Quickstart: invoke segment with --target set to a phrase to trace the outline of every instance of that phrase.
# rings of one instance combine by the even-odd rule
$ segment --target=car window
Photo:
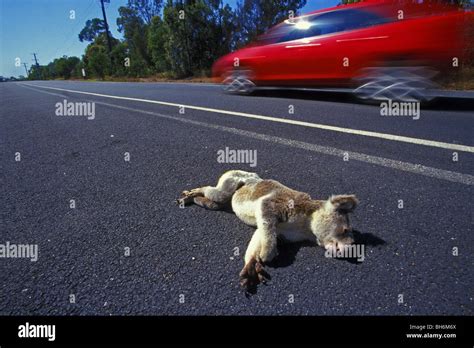
[[[350,30],[363,28],[381,24],[386,23],[388,20],[373,13],[359,10],[347,10],[347,12],[344,16],[346,20],[344,26],[344,30]]]
[[[320,28],[316,26],[312,26],[306,30],[295,29],[289,30],[289,32],[283,37],[281,42],[296,40],[301,39],[308,37],[318,36],[321,35],[321,30]]]
[[[280,37],[278,42],[283,42],[312,37],[362,28],[385,23],[388,20],[370,12],[359,10],[349,9],[351,10],[338,10],[304,18],[292,24],[287,22],[279,28]],[[302,25],[302,21],[306,22]]]

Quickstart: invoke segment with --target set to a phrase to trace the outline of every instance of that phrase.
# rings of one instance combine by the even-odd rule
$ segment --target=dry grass
[[[453,90],[474,90],[474,67],[470,66],[471,67],[466,67],[462,68],[457,72],[441,78],[438,82],[444,89]]]
[[[89,79],[85,80],[76,78],[72,78],[69,80],[82,81],[100,81],[123,82],[162,82],[185,83],[214,83],[213,79],[210,77],[192,77],[180,79],[173,78],[163,74],[146,77],[137,78],[133,77],[118,77],[106,76],[103,80],[97,79]],[[438,78],[436,82],[440,85],[442,89],[451,90],[474,90],[474,67],[465,67],[460,69],[457,72]]]
[[[213,83],[213,79],[210,77],[194,77],[179,79],[168,77],[161,75],[154,75],[156,76],[144,77],[119,77],[107,76],[103,79],[91,78],[86,79],[76,78],[71,78],[68,80],[79,81],[98,82],[102,81],[117,82],[163,82],[186,83]]]

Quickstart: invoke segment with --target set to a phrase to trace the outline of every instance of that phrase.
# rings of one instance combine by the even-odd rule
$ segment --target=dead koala
[[[265,282],[267,274],[262,266],[274,259],[277,254],[277,237],[289,242],[312,241],[327,249],[333,249],[334,253],[354,243],[351,225],[349,219],[349,213],[353,212],[358,202],[356,195],[333,195],[327,200],[313,200],[308,194],[293,190],[274,180],[263,180],[256,174],[238,170],[233,170],[225,173],[220,177],[216,186],[206,186],[183,192],[177,203],[182,205],[195,204],[208,209],[217,210],[224,208],[230,202],[233,210],[239,219],[245,223],[257,228],[251,239],[245,254],[245,264],[240,274],[240,283],[246,289],[256,286],[259,282]]]

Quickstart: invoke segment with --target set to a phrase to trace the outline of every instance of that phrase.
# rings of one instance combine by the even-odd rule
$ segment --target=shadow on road
[[[434,100],[429,104],[422,108],[435,111],[437,110],[444,111],[470,111],[474,110],[474,99],[460,98],[447,98],[441,97],[443,98],[438,98]]]
[[[290,243],[278,242],[278,256],[267,265],[272,268],[282,268],[287,267],[294,263],[296,255],[301,248],[306,247],[318,247],[315,243],[309,242]],[[359,231],[355,230],[353,231],[355,243],[363,245],[366,247],[370,247],[379,246],[387,244],[384,240],[371,233],[363,233]],[[340,261],[345,261],[354,264],[358,264],[363,263],[356,258],[336,258]]]
[[[265,264],[266,267],[275,268],[282,268],[287,267],[293,264],[300,249],[304,247],[319,248],[315,243],[311,242],[288,243],[281,240],[279,240],[277,245],[278,251],[278,256],[270,262]],[[384,240],[371,233],[364,233],[355,230],[353,231],[355,243],[363,245],[366,247],[373,247],[387,244]],[[255,284],[245,291],[245,296],[248,298],[257,293],[258,289],[258,284]],[[358,260],[358,258],[337,258],[335,259],[341,262],[345,261],[354,264],[359,264],[363,262]],[[271,275],[265,271],[265,277],[267,281],[271,281]],[[264,283],[266,286],[267,282]]]
[[[388,244],[384,240],[377,236],[371,233],[363,233],[359,231],[355,230],[353,232],[355,243],[360,244],[367,246],[378,246]]]
[[[269,263],[267,265],[272,268],[282,268],[287,267],[294,263],[296,255],[301,248],[306,247],[317,247],[316,243],[308,242],[288,243],[279,241],[277,245],[278,251],[278,256],[273,260]]]
[[[384,240],[377,236],[371,233],[363,233],[359,231],[355,230],[353,231],[354,239],[356,244],[364,245],[365,249],[372,246],[375,247],[375,246],[379,246],[387,244]],[[343,259],[339,258],[336,260],[344,261],[348,262],[352,264],[359,264],[363,262],[364,261],[360,261],[356,258],[347,258]]]
[[[254,96],[296,99],[308,100],[323,101],[335,102],[340,103],[357,103],[358,101],[349,93],[318,91],[291,90],[280,89],[276,89],[274,90],[259,90],[254,92],[253,95]]]
[[[258,90],[252,95],[256,96],[295,99],[333,102],[340,103],[370,105],[379,107],[381,102],[382,101],[377,101],[365,102],[356,98],[350,93],[343,92],[300,90],[271,89],[273,90]],[[436,111],[436,110],[445,111],[470,111],[474,110],[474,99],[470,98],[457,98],[439,97],[427,103],[422,103],[422,109]]]
[[[293,264],[300,249],[304,247],[319,248],[319,247],[316,243],[308,241],[295,243],[289,243],[279,238],[277,245],[278,251],[278,256],[270,262],[266,263],[265,266],[272,268],[282,268],[287,267]],[[353,230],[353,233],[355,244],[365,245],[363,247],[374,247],[387,244],[387,242],[381,238],[371,233],[363,233],[357,230]],[[258,283],[255,283],[244,291],[245,296],[248,298],[257,293],[258,289]],[[359,258],[336,258],[336,260],[348,262],[352,264],[359,264],[363,262],[357,259]],[[230,214],[235,215],[229,203],[219,209],[223,212]],[[271,281],[271,276],[268,272],[264,270],[265,280],[264,284],[266,285],[268,281]]]

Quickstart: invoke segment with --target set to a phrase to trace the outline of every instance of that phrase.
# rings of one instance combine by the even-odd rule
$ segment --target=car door
[[[315,16],[307,18],[303,17],[296,19],[294,23],[287,21],[280,29],[280,35],[277,40],[273,43],[264,47],[265,59],[265,66],[263,67],[263,75],[273,84],[282,84],[293,85],[302,83],[308,79],[308,74],[311,73],[312,68],[307,66],[307,59],[308,55],[314,55],[321,47],[321,43],[315,42],[314,38],[319,36],[319,29],[311,24]]]
[[[370,53],[370,48],[384,40],[383,35],[378,35],[368,28],[385,22],[384,18],[367,10],[359,9],[342,9],[323,13],[315,17],[311,23],[318,35],[307,38],[308,49],[300,50],[298,59],[302,67],[301,78],[306,80],[313,85],[340,85],[342,81],[352,77],[359,66],[364,64],[364,61]]]
[[[331,53],[333,58],[339,64],[333,68],[333,78],[337,80],[348,80],[356,76],[361,69],[372,66],[380,59],[382,52],[388,50],[392,44],[392,36],[385,25],[391,21],[389,18],[368,10],[360,9],[345,10],[343,14],[345,26],[343,31],[338,32],[333,36],[334,44],[334,49]]]
[[[266,49],[267,57],[267,73],[274,80],[283,84],[302,85],[337,85],[340,81],[353,75],[356,67],[366,55],[364,51],[368,46],[367,40],[372,37],[371,33],[363,29],[383,22],[383,18],[362,10],[349,9],[345,10],[336,10],[311,16],[301,17],[294,22],[293,27],[289,26],[286,35],[282,36],[279,41]]]
[[[307,35],[311,35],[309,31],[297,28],[294,23],[285,22],[270,30],[269,36],[273,35],[271,43],[258,47],[252,54],[261,58],[258,65],[253,64],[258,70],[259,76],[269,84],[292,84],[293,81],[300,79],[304,71],[299,61],[302,52],[310,46],[305,44]]]

